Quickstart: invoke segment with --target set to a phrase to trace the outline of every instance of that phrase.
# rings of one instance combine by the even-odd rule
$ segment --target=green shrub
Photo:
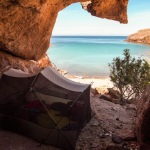
[[[137,58],[139,59],[133,58],[131,57],[129,49],[125,49],[123,55],[124,53],[124,58],[122,59],[118,57],[113,59],[113,60],[112,64],[109,64],[110,72],[110,76],[111,80],[114,84],[114,86],[120,93],[120,99],[123,103],[124,102],[128,100],[141,98],[140,97],[141,95],[148,84],[149,84],[150,80],[150,67],[148,63],[143,59]]]

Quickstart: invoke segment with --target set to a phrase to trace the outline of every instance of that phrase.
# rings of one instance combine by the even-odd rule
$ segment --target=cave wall
[[[34,68],[35,65],[40,63],[36,63],[37,61],[43,64],[43,67],[45,63],[45,67],[51,63],[46,56],[46,52],[50,45],[50,39],[55,22],[59,11],[60,11],[71,4],[77,2],[86,2],[86,0],[31,0],[33,1],[25,0],[1,0],[0,3],[0,18],[0,62],[4,62],[0,66],[0,73],[9,63],[9,66],[14,67],[21,69],[23,68],[23,61],[25,61],[25,64],[31,68]],[[86,9],[91,15],[103,18],[111,19],[119,21],[122,23],[127,23],[127,8],[128,0],[92,0],[85,4],[88,4],[84,6],[88,9]],[[17,64],[13,62],[19,62],[22,61],[22,63]],[[30,62],[34,59],[34,64]],[[45,59],[45,58],[47,58],[47,63]],[[32,72],[32,69],[28,70]],[[38,68],[41,64],[37,66]],[[29,62],[29,65],[26,64]]]
[[[144,92],[142,96],[138,101],[137,115],[136,124],[136,132],[138,140],[142,148],[140,149],[142,150],[146,150],[146,148],[149,148],[150,150],[150,84]]]

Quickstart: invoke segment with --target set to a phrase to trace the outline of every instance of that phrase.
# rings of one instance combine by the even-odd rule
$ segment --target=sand
[[[95,89],[99,92],[98,93],[104,94],[103,93],[107,92],[107,88],[111,88],[113,87],[113,83],[111,82],[109,77],[101,78],[92,78],[88,77],[76,76],[70,76],[66,75],[65,77],[73,81],[86,84],[91,84],[91,88],[94,89]]]
[[[97,93],[105,94],[103,93],[107,92],[107,88],[111,88],[113,87],[113,83],[110,81],[110,77],[108,76],[101,76],[97,77],[96,75],[96,77],[84,76],[73,75],[67,74],[69,73],[65,70],[61,70],[63,69],[57,68],[53,63],[53,66],[60,74],[69,79],[76,82],[87,84],[91,84],[91,88],[94,89],[95,89],[99,92]]]

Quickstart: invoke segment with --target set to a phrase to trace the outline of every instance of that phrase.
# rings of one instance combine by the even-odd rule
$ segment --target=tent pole
[[[57,124],[49,112],[47,108],[43,102],[42,103],[42,99],[41,101],[40,99],[34,91],[32,91],[34,95],[37,99],[42,105],[46,111],[48,115],[50,118],[51,119],[52,119],[55,124]],[[58,128],[60,127],[58,126],[57,126]]]
[[[46,111],[50,119],[54,122],[56,128],[57,125],[57,127],[66,140],[69,144],[72,150],[74,149],[70,142],[64,134],[61,129],[58,125],[57,123],[53,118],[49,112],[47,108],[40,98],[39,98],[35,92],[35,91],[32,90],[32,91],[34,95],[37,99],[42,105]]]
[[[85,89],[73,102],[70,106],[66,111],[64,115],[66,115],[69,110],[70,112],[70,110],[79,98],[83,93],[84,93]],[[57,125],[58,125],[60,121],[61,121],[64,116],[63,116],[58,120]],[[87,89],[90,85],[86,88]]]
[[[38,73],[33,80],[33,81],[30,86],[31,90],[36,81],[39,75]]]

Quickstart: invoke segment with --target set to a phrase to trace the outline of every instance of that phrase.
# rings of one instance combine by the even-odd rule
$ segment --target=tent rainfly
[[[78,83],[72,81],[67,79],[58,73],[53,67],[48,67],[39,73],[35,74],[28,74],[18,70],[12,69],[8,70],[7,72],[3,73],[0,79],[0,128],[6,129],[20,133],[30,137],[42,143],[49,144],[58,147],[62,149],[75,149],[76,142],[81,131],[86,124],[91,118],[90,97],[90,85]]]

